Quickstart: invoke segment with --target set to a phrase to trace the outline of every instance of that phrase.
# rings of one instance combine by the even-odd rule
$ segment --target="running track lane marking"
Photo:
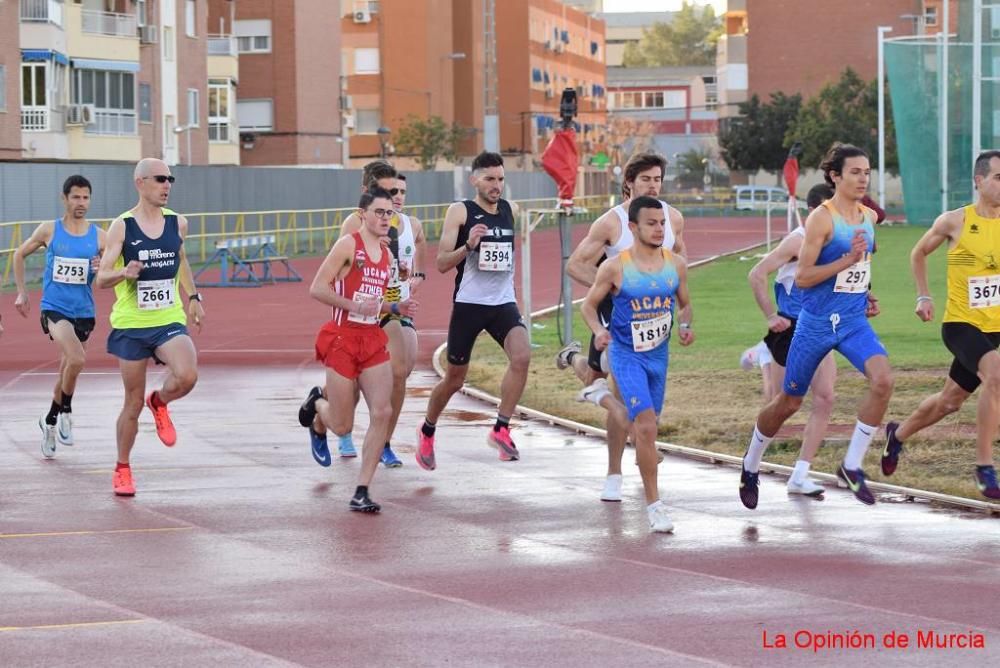
[[[14,626],[0,627],[0,632],[32,631],[35,630],[54,630],[122,625],[147,623],[150,619],[128,619],[126,620],[116,620],[54,624],[23,626]]]
[[[58,537],[71,536],[94,535],[124,534],[135,533],[158,533],[190,530],[195,527],[189,526],[174,527],[151,528],[135,529],[99,530],[64,531],[62,532],[45,532],[10,534],[0,534],[0,539],[22,538],[45,537]]]

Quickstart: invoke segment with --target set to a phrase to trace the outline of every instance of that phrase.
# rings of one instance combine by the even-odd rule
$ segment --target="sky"
[[[667,11],[677,11],[680,7],[683,0],[604,0],[604,11],[609,12]],[[695,4],[710,4],[714,6],[718,16],[727,4],[726,0],[693,0]]]

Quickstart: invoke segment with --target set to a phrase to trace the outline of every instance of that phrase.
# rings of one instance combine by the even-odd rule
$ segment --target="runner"
[[[695,339],[690,320],[691,312],[686,280],[686,261],[665,248],[664,240],[667,228],[666,213],[660,202],[653,197],[641,196],[631,200],[628,214],[633,241],[632,246],[598,268],[594,282],[581,308],[581,313],[594,334],[597,350],[608,348],[611,371],[626,402],[629,422],[636,435],[636,450],[645,493],[650,530],[656,532],[670,532],[674,527],[658,492],[656,440],[659,416],[663,405],[669,356],[668,342],[672,328],[672,315],[674,299],[680,304],[679,338],[682,345],[689,345]],[[609,326],[600,317],[600,305],[610,295],[614,301]]]
[[[41,223],[15,253],[13,262],[15,281],[18,292],[14,307],[25,318],[31,310],[25,283],[25,259],[41,248],[46,247],[46,262],[42,282],[42,295],[39,307],[42,332],[58,345],[60,356],[60,367],[49,411],[38,423],[42,433],[41,451],[46,458],[55,457],[57,443],[67,446],[74,445],[72,426],[72,401],[78,378],[86,363],[86,343],[95,326],[95,309],[92,284],[106,240],[106,232],[86,219],[93,188],[84,176],[74,175],[65,180],[62,191],[64,216],[52,222]]]
[[[437,268],[442,274],[457,268],[447,346],[448,367],[444,376],[432,390],[423,424],[418,430],[417,462],[423,469],[432,470],[436,467],[434,444],[436,423],[451,397],[464,383],[476,337],[484,330],[504,349],[509,361],[500,389],[501,400],[495,425],[488,435],[487,444],[498,449],[500,461],[517,461],[520,454],[510,435],[510,419],[526,383],[530,359],[530,343],[515,300],[514,281],[515,253],[515,219],[518,214],[517,205],[502,198],[505,177],[502,155],[484,151],[473,160],[470,180],[477,193],[474,199],[452,204],[446,212],[436,262]]]
[[[158,438],[169,448],[176,444],[176,432],[167,408],[168,404],[188,394],[197,382],[197,353],[186,326],[188,316],[200,332],[204,314],[201,295],[197,292],[183,243],[188,230],[188,219],[165,207],[175,179],[164,161],[147,157],[136,164],[133,181],[139,194],[139,203],[112,222],[107,234],[107,248],[102,257],[97,277],[98,287],[115,289],[116,299],[110,317],[111,329],[106,350],[118,358],[125,392],[124,403],[116,428],[118,459],[112,482],[115,495],[134,497],[136,490],[130,466],[130,455],[134,445],[146,387],[146,371],[149,358],[167,367],[167,375],[160,389],[151,392],[144,401],[154,416]],[[181,286],[187,296],[187,313],[179,291]]]
[[[869,390],[861,403],[855,428],[838,475],[861,502],[871,505],[876,501],[866,484],[862,466],[864,455],[883,416],[892,392],[893,379],[886,351],[867,319],[875,213],[861,204],[870,178],[869,159],[862,149],[846,144],[834,144],[821,165],[826,183],[835,189],[834,197],[812,212],[807,219],[794,282],[802,289],[802,305],[790,346],[782,389],[760,412],[742,466],[739,494],[743,505],[752,509],[758,505],[759,463],[767,447],[784,422],[797,411],[819,365],[831,350],[837,350],[868,378]]]
[[[322,388],[315,387],[303,408],[309,421],[318,416],[323,424],[336,433],[344,433],[343,425],[353,421],[355,386],[359,387],[367,405],[370,419],[362,449],[362,465],[356,490],[348,505],[353,511],[378,513],[382,507],[369,497],[369,490],[378,462],[391,412],[390,404],[392,375],[386,343],[388,338],[379,325],[379,317],[390,275],[391,257],[381,239],[386,236],[393,211],[391,197],[384,189],[376,188],[360,196],[359,211],[363,224],[359,231],[337,241],[319,269],[310,289],[312,298],[333,307],[333,317],[319,332],[316,342],[316,356],[326,366],[326,384],[329,400],[322,398]],[[330,459],[328,449],[325,454],[326,466]]]
[[[882,471],[887,476],[894,474],[905,440],[959,409],[975,390],[982,385],[977,406],[977,439],[975,481],[980,493],[990,499],[1000,499],[1000,488],[993,462],[993,443],[1000,425],[1000,336],[1000,249],[1000,193],[1000,150],[990,150],[980,154],[974,164],[974,183],[978,194],[975,203],[941,214],[911,252],[911,266],[918,293],[915,313],[924,323],[933,320],[934,308],[927,277],[927,257],[943,243],[948,241],[946,291],[947,296],[942,327],[942,339],[953,358],[949,374],[941,391],[925,399],[914,412],[901,423],[889,422],[886,427],[886,443],[881,460]]]

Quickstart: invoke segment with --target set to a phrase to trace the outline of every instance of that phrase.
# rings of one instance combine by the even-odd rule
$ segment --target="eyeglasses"
[[[401,192],[400,189],[396,188],[392,188],[387,191],[390,195],[391,196],[395,196]],[[405,191],[401,191],[404,192],[405,194]]]
[[[142,177],[142,179],[153,179],[157,182],[161,184],[168,182],[172,184],[175,182],[176,178],[172,175],[154,175],[150,176]]]
[[[373,213],[377,218],[391,218],[395,212],[391,208],[390,210],[378,208],[380,209],[374,209],[369,212]]]

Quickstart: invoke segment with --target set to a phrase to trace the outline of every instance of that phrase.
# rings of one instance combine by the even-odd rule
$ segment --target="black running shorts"
[[[512,302],[495,306],[455,302],[449,326],[447,345],[447,358],[450,365],[468,365],[477,336],[484,330],[502,347],[509,332],[516,327],[524,325],[516,303]]]
[[[588,364],[593,371],[601,373],[608,373],[601,368],[601,361],[602,351],[598,351],[595,346],[595,336],[591,334],[589,346],[588,359]],[[609,328],[613,309],[612,295],[608,294],[598,307],[598,316],[602,324],[605,328]]]
[[[796,324],[796,319],[779,312],[778,315],[789,320],[791,324],[789,328],[781,332],[768,331],[763,340],[774,360],[780,366],[785,367],[789,350],[794,333]]]
[[[959,322],[947,322],[942,324],[942,338],[945,345],[954,357],[948,376],[964,390],[970,393],[975,391],[981,383],[977,372],[979,362],[984,355],[1000,347],[1000,333],[985,333],[971,324]]]

